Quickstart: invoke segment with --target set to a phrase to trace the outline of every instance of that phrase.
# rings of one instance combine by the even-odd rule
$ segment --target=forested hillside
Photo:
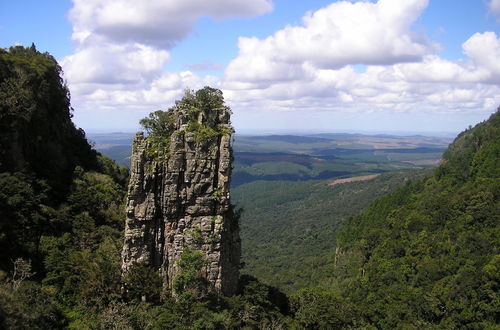
[[[232,190],[232,201],[243,209],[241,216],[242,259],[245,265],[241,272],[255,276],[266,283],[278,287],[288,293],[292,293],[298,289],[316,285],[325,281],[332,275],[335,235],[348,218],[360,212],[375,199],[394,190],[409,181],[418,179],[424,176],[427,171],[408,171],[368,176],[367,180],[339,183],[333,180],[297,182],[283,181],[258,181],[238,186]]]
[[[429,328],[435,326],[448,329],[457,328],[492,329],[497,328],[500,321],[500,298],[499,293],[500,265],[500,113],[498,110],[489,120],[461,133],[445,153],[443,164],[436,169],[432,177],[406,186],[378,200],[367,208],[365,212],[351,219],[338,235],[335,272],[336,280],[326,286],[333,292],[337,292],[346,300],[349,311],[354,311],[361,321],[356,323],[360,325],[372,325],[378,328]]]
[[[69,91],[62,81],[60,67],[51,55],[38,53],[35,47],[25,48],[18,46],[6,50],[0,49],[0,172],[24,170],[33,173],[37,178],[45,180],[51,187],[51,197],[59,199],[67,194],[75,166],[79,165],[86,169],[95,169],[99,167],[96,153],[87,142],[83,131],[75,128],[71,120],[72,114],[69,97]]]
[[[46,329],[63,327],[70,320],[79,318],[82,311],[102,308],[112,299],[108,292],[118,291],[120,286],[119,258],[122,241],[123,213],[123,199],[129,170],[117,166],[114,162],[94,151],[87,142],[84,131],[75,128],[72,122],[68,90],[61,79],[61,69],[51,55],[39,53],[34,46],[30,48],[13,47],[8,50],[0,50],[0,295],[0,328],[35,328]]]

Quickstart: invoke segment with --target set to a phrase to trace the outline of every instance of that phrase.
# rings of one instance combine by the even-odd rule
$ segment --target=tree
[[[127,297],[131,300],[142,301],[146,301],[154,303],[158,303],[160,300],[160,295],[163,282],[157,271],[156,271],[151,267],[142,263],[134,263],[127,272],[124,278],[124,284]]]
[[[148,133],[152,135],[159,136],[167,137],[171,135],[174,130],[174,126],[173,117],[171,112],[167,112],[160,110],[158,110],[151,113],[147,117],[140,120],[140,124],[145,128]]]
[[[207,261],[205,260],[204,255],[201,251],[192,250],[188,248],[185,248],[180,258],[177,262],[177,264],[180,270],[173,281],[173,289],[175,294],[179,297],[185,297],[189,296],[197,298],[200,298],[206,295],[208,283],[202,273],[203,268],[207,265]]]

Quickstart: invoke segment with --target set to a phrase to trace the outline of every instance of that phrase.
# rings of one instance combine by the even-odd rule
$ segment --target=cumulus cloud
[[[248,80],[249,75],[245,72],[241,81],[233,80],[223,83],[227,90],[226,94],[234,101],[236,107],[255,109],[263,108],[278,111],[309,110],[339,112],[427,112],[452,112],[466,109],[490,112],[500,101],[500,66],[497,60],[500,56],[500,38],[493,32],[475,33],[461,45],[466,58],[455,61],[446,60],[434,54],[425,55],[420,61],[396,63],[389,65],[365,65],[361,70],[354,65],[346,65],[341,68],[326,69],[312,65],[307,60],[294,66],[303,73],[295,79],[275,79],[272,84],[264,85],[257,77],[252,81]],[[245,85],[250,88],[245,89],[239,88]]]
[[[110,128],[116,127],[128,129],[137,129],[139,120],[153,110],[164,109],[182,97],[185,88],[199,89],[206,85],[217,86],[218,78],[211,76],[200,76],[190,71],[166,72],[161,74],[151,82],[142,85],[132,84],[120,84],[110,85],[106,84],[84,83],[75,84],[71,86],[72,95],[77,95],[76,102],[72,102],[76,109],[75,118],[77,122],[82,121],[92,123],[92,128],[109,131]]]
[[[201,77],[190,71],[171,73],[165,73],[164,68],[170,57],[169,50],[189,34],[198,19],[207,16],[216,19],[253,16],[269,12],[273,8],[271,0],[210,0],[186,0],[180,1],[150,0],[146,1],[124,0],[73,0],[73,7],[68,15],[73,27],[72,39],[74,40],[75,54],[65,57],[61,63],[73,95],[73,105],[82,111],[92,111],[92,109],[109,109],[125,107],[139,109],[155,107],[173,102],[175,98],[180,96],[185,87],[196,88],[201,87],[205,84],[215,84],[214,77],[210,76]],[[217,69],[216,64],[210,65],[208,62],[193,66],[190,70]]]
[[[190,0],[176,1],[154,0],[143,1],[127,0],[73,0],[74,6],[71,10],[69,17],[73,25],[73,39],[82,44],[88,42],[93,43],[98,39],[123,43],[128,42],[152,45],[161,48],[170,48],[178,41],[183,39],[191,30],[193,26],[200,17],[209,16],[218,19],[233,17],[246,17],[258,15],[272,10],[272,2],[268,0],[228,0]]]
[[[363,1],[357,2],[340,1],[305,16],[301,26],[289,26],[264,39],[252,38],[239,38],[239,54],[226,69],[223,84],[229,99],[233,100],[235,108],[266,109],[286,112],[296,110],[304,111],[357,112],[452,112],[458,109],[478,109],[490,112],[493,104],[500,103],[500,62],[500,40],[494,32],[476,33],[463,43],[462,47],[465,58],[454,61],[446,60],[435,54],[439,47],[424,36],[414,33],[410,28],[428,4],[427,0],[380,0],[376,3]],[[493,10],[494,4],[493,0],[489,6]]]
[[[264,39],[243,37],[238,40],[239,55],[227,65],[222,80],[214,76],[203,76],[198,72],[222,69],[218,65],[208,62],[193,64],[182,72],[164,72],[164,68],[170,57],[169,50],[190,32],[197,19],[205,15],[217,19],[261,14],[272,9],[271,0],[199,0],[167,1],[153,0],[145,2],[126,0],[75,0],[71,15],[76,52],[61,61],[73,95],[75,107],[93,114],[105,109],[135,123],[149,111],[172,103],[181,96],[185,87],[195,89],[207,85],[223,88],[226,99],[237,115],[243,113],[307,113],[316,120],[327,113],[355,114],[392,113],[452,113],[458,111],[490,111],[500,103],[500,38],[493,32],[476,33],[462,44],[464,58],[451,61],[438,56],[439,45],[413,30],[413,25],[428,5],[428,0],[339,1],[303,17],[301,25],[285,27]],[[490,11],[495,12],[497,0],[490,1]]]
[[[76,53],[64,59],[63,64],[70,83],[89,82],[114,84],[118,82],[128,83],[151,78],[154,72],[161,73],[161,69],[170,57],[167,50],[189,33],[192,27],[201,16],[210,16],[217,19],[239,16],[251,16],[261,14],[272,9],[271,0],[257,0],[253,1],[239,0],[215,0],[211,1],[197,0],[169,1],[157,0],[145,1],[121,0],[73,0],[74,5],[70,12],[69,17],[73,25],[72,37],[75,42]]]
[[[464,51],[471,59],[476,67],[483,72],[485,76],[485,80],[495,83],[500,84],[500,63],[498,59],[500,58],[500,40],[494,32],[487,32],[483,33],[476,33],[463,44]]]
[[[83,48],[76,53],[65,58],[62,63],[66,71],[66,76],[72,84],[88,82],[99,84],[135,84],[143,82],[152,78],[158,73],[169,58],[169,55],[167,51],[155,49],[149,46],[138,44],[98,44],[94,46]]]
[[[229,64],[226,73],[226,81],[245,82],[263,87],[276,81],[289,81],[302,78],[308,74],[307,65],[322,69],[335,69],[352,64],[364,64],[371,65],[415,61],[420,60],[424,55],[432,53],[438,46],[431,42],[427,38],[412,31],[410,27],[428,5],[428,0],[380,0],[376,3],[340,1],[304,16],[302,26],[288,26],[265,39],[249,38],[239,38],[239,56]]]

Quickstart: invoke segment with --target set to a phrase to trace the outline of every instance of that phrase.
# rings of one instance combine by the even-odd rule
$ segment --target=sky
[[[139,129],[138,121],[150,112],[160,109],[165,110],[181,98],[186,88],[195,90],[207,85],[223,90],[226,102],[233,112],[232,120],[237,133],[334,132],[455,134],[489,117],[500,104],[500,0],[380,0],[376,1],[272,0],[151,0],[147,1],[125,0],[0,0],[0,48],[35,43],[38,50],[52,54],[62,66],[65,80],[69,86],[76,125],[88,132],[134,131]]]

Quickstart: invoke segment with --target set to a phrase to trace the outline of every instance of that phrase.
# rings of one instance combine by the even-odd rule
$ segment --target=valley
[[[376,135],[372,136],[357,134],[318,134],[311,136],[286,135],[252,136],[235,136],[233,140],[234,155],[231,196],[233,205],[243,210],[240,221],[241,228],[243,273],[255,276],[267,284],[275,286],[287,293],[292,293],[300,289],[327,282],[332,272],[333,249],[337,230],[351,217],[362,211],[370,202],[408,182],[425,176],[425,170],[439,163],[443,151],[452,140],[440,137]],[[95,148],[122,165],[129,165],[132,133],[112,133],[108,134],[89,134],[89,140],[93,141]]]

